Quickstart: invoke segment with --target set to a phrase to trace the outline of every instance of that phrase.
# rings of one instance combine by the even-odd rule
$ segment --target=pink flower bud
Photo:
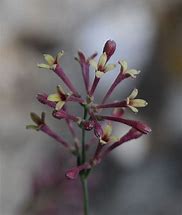
[[[41,103],[49,106],[50,107],[55,108],[56,104],[57,103],[47,100],[48,96],[48,95],[44,93],[42,94],[39,93],[36,98],[37,98],[37,100]]]
[[[78,167],[71,169],[66,173],[66,176],[67,178],[72,180],[77,178],[80,171]]]
[[[115,41],[111,40],[108,40],[105,44],[103,51],[103,54],[105,52],[107,56],[107,62],[110,58],[114,53],[116,49],[116,45]]]
[[[99,138],[103,136],[104,132],[103,134],[103,130],[102,127],[96,120],[94,128],[94,132],[95,136]]]
[[[79,174],[82,170],[90,169],[92,166],[91,167],[90,163],[85,163],[79,166],[77,166],[71,169],[66,172],[66,176],[68,179],[72,179],[72,180],[77,178]]]
[[[83,121],[82,124],[85,130],[89,130],[88,131],[93,129],[93,128],[95,124],[93,120],[88,120],[90,121]]]

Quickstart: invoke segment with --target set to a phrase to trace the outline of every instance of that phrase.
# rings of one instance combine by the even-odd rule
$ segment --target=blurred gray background
[[[42,53],[56,54],[60,50],[64,50],[65,54],[61,62],[67,73],[81,92],[83,88],[79,64],[73,60],[78,49],[83,50],[88,56],[95,51],[102,52],[102,47],[106,40],[111,39],[115,40],[117,44],[116,55],[110,60],[115,63],[119,59],[126,59],[130,67],[143,71],[138,79],[133,81],[128,81],[115,91],[113,98],[124,97],[135,87],[139,88],[139,95],[148,101],[149,105],[137,115],[131,114],[131,118],[141,119],[151,125],[153,132],[148,136],[126,144],[112,153],[92,174],[90,181],[90,206],[92,215],[182,215],[182,209],[182,92],[182,2],[166,0],[141,0],[137,1],[127,0],[107,0],[77,1],[69,0],[65,1],[57,0],[0,0],[0,9],[0,120],[0,215],[57,215],[82,214],[80,186],[79,181],[72,182],[65,180],[64,175],[66,169],[75,163],[56,142],[40,133],[25,130],[25,125],[30,123],[29,112],[34,111],[38,113],[45,110],[53,127],[57,127],[57,122],[50,120],[50,113],[47,108],[38,103],[35,98],[36,94],[40,92],[53,93],[56,85],[60,83],[59,79],[51,72],[38,69],[35,64],[43,62]],[[117,74],[117,69],[110,74],[105,75],[99,86],[97,93],[98,98],[102,97],[112,80]],[[61,124],[61,133],[66,139],[67,135],[65,127]],[[118,126],[116,130],[118,134],[123,128]]]

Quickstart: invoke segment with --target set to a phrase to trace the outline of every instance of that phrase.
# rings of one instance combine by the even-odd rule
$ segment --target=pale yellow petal
[[[124,60],[120,60],[119,63],[122,67],[124,72],[125,71],[126,71],[128,67],[128,65],[126,61]]]
[[[50,64],[50,66],[54,64],[55,60],[52,56],[48,54],[44,54],[44,57],[46,61],[48,64],[49,66]]]
[[[125,74],[129,74],[132,78],[136,78],[136,76],[141,72],[139,70],[131,69],[129,71],[128,69],[125,73]]]
[[[106,140],[105,142],[101,137],[99,140],[100,143],[104,145],[105,144],[107,144]]]
[[[62,86],[58,85],[58,89],[57,87],[58,91],[59,92],[64,95],[65,95],[65,91],[63,90]]]
[[[92,58],[89,62],[92,67],[93,67],[96,71],[98,67],[97,66],[97,62],[93,59]]]
[[[97,78],[101,78],[104,74],[104,72],[99,71],[95,71],[97,72],[95,73]]]
[[[63,55],[64,55],[64,51],[63,50],[59,52],[58,53],[56,57],[58,62]]]
[[[138,94],[138,89],[135,88],[131,93],[128,98],[130,99],[134,99]]]
[[[55,93],[56,94],[52,94],[48,96],[47,100],[55,102],[59,102],[61,100],[59,94]]]
[[[64,106],[65,102],[63,101],[59,101],[56,105],[55,109],[58,110],[59,110]]]
[[[139,112],[138,111],[138,109],[132,106],[128,105],[129,108],[135,113]]]
[[[112,132],[112,126],[109,124],[107,125],[103,128],[104,135],[106,135],[107,137],[111,137],[110,136]]]
[[[111,71],[117,66],[114,64],[108,64],[105,68],[105,72]]]
[[[39,68],[50,69],[50,66],[46,64],[37,64],[37,65]]]
[[[119,141],[119,138],[116,136],[111,136],[109,139],[109,143],[113,143]]]
[[[144,107],[148,105],[148,104],[145,100],[141,99],[135,99],[131,101],[131,105],[135,107]]]
[[[105,52],[100,56],[98,63],[98,66],[105,66],[107,60],[107,56]]]

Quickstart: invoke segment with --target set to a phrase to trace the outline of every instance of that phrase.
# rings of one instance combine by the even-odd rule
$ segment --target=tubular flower
[[[111,124],[107,124],[103,129],[103,134],[104,135],[100,136],[99,141],[101,144],[110,144],[119,140],[120,139],[115,136],[112,136],[112,126]]]
[[[47,54],[45,54],[43,55],[45,60],[47,63],[48,64],[41,63],[43,64],[38,64],[36,65],[40,68],[43,68],[53,70],[55,69],[58,62],[61,57],[63,56],[64,52],[65,51],[62,51],[58,52],[58,53],[55,58],[51,55]]]
[[[121,69],[122,73],[125,77],[129,77],[136,78],[136,76],[141,72],[138,70],[132,69],[128,69],[128,65],[126,61],[125,60],[121,60],[118,62],[121,66]]]
[[[67,142],[60,136],[55,133],[55,132],[51,130],[47,124],[45,122],[45,114],[43,111],[40,118],[36,113],[31,112],[33,113],[30,113],[30,114],[32,121],[37,125],[27,125],[26,128],[28,129],[32,129],[38,131],[40,130],[41,131],[54,139],[58,142],[62,144],[62,145],[70,150],[72,150],[69,146]]]
[[[132,111],[136,113],[137,111],[138,113],[138,109],[136,108],[144,107],[148,105],[148,104],[145,100],[141,99],[135,99],[138,94],[138,90],[135,88],[127,98],[126,101],[127,101],[127,105]]]
[[[128,66],[126,61],[122,60],[121,60],[117,63],[119,63],[121,67],[120,70],[120,71],[118,75],[115,80],[114,80],[112,84],[105,95],[102,101],[102,104],[104,104],[109,97],[117,86],[125,79],[130,77],[134,78],[138,77],[137,76],[140,72],[140,71],[133,69],[128,69]]]
[[[29,129],[33,129],[38,131],[38,129],[39,131],[44,124],[45,126],[45,114],[46,113],[42,112],[40,118],[36,113],[32,112],[31,111],[30,116],[32,120],[36,125],[27,125],[26,128]]]
[[[37,100],[41,103],[46,105],[52,108],[55,108],[56,104],[55,102],[52,102],[47,99],[48,97],[49,96],[45,93],[41,93],[43,94],[39,93],[36,98],[37,98]]]
[[[82,74],[85,86],[87,92],[88,94],[89,86],[89,81],[90,77],[89,76],[90,71],[89,70],[90,65],[89,61],[92,59],[94,59],[97,55],[97,53],[92,54],[88,59],[85,56],[83,52],[79,51],[78,52],[78,57],[75,57],[75,61],[76,59],[80,64],[82,72]]]
[[[104,104],[93,106],[93,109],[94,107],[97,111],[97,109],[110,108],[122,108],[129,107],[132,111],[136,113],[137,111],[138,113],[138,109],[136,108],[143,107],[144,107],[148,105],[148,104],[145,100],[141,99],[135,99],[138,94],[138,90],[135,88],[132,92],[127,98],[126,100],[121,101],[112,103]],[[123,112],[124,108],[122,111]]]
[[[57,87],[57,93],[49,95],[47,99],[47,100],[52,102],[56,102],[56,106],[55,108],[56,110],[60,110],[64,105],[67,99],[70,95],[70,93],[68,93],[66,94],[63,89],[59,84]]]
[[[113,70],[116,66],[115,64],[107,64],[107,55],[105,51],[100,57],[98,63],[93,59],[92,59],[89,61],[91,65],[95,70],[95,74],[97,78],[101,78],[105,73]]]

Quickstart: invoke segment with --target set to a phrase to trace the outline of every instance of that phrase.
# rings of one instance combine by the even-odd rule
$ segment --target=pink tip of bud
[[[133,128],[132,128],[129,133],[130,133],[131,136],[129,137],[132,139],[136,139],[143,135],[143,133]]]
[[[105,44],[104,49],[103,47],[103,52],[105,52],[107,56],[107,60],[111,59],[110,58],[114,53],[116,49],[116,45],[115,41],[111,40],[108,40]]]
[[[88,131],[93,129],[93,128],[95,124],[93,120],[88,120],[90,121],[86,121],[82,122],[82,124],[85,130],[89,130]]]
[[[145,134],[147,134],[151,132],[152,131],[150,127],[147,125],[143,123],[139,122],[138,123],[137,121],[136,126],[137,129]]]
[[[95,122],[94,130],[95,136],[99,138],[103,136],[104,133],[103,132],[102,126],[97,122]]]
[[[91,167],[92,166],[88,163],[85,163],[81,165],[73,168],[69,170],[66,172],[66,176],[68,179],[72,179],[72,180],[77,178],[79,173],[81,173],[79,172],[86,169],[90,169]]]
[[[58,111],[53,111],[52,115],[56,118],[61,119],[68,117],[67,116],[67,115],[66,111],[60,110]]]
[[[72,180],[76,179],[80,171],[78,167],[71,169],[68,171],[67,170],[66,176],[67,178]]]

